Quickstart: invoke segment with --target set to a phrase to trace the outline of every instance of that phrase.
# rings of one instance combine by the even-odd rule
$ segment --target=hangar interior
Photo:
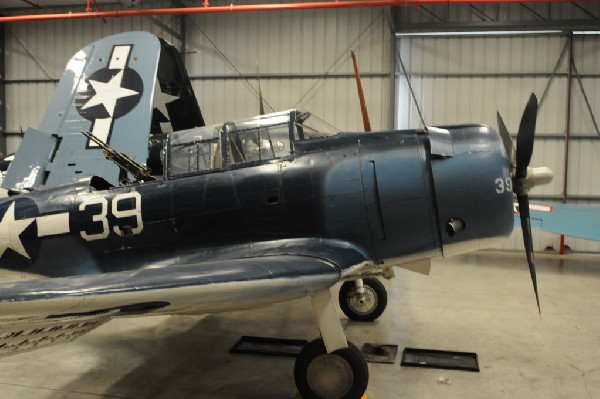
[[[419,128],[438,125],[482,123],[496,128],[498,110],[515,139],[522,111],[532,91],[540,101],[532,166],[549,166],[554,172],[554,181],[529,193],[532,200],[600,206],[600,3],[583,1],[542,2],[412,2],[408,5],[138,16],[6,22],[0,24],[0,150],[4,155],[16,152],[27,127],[38,127],[69,58],[87,44],[111,34],[139,30],[155,33],[179,48],[207,125],[259,114],[259,85],[267,112],[296,108],[310,111],[341,131],[364,130],[349,51],[356,53],[373,131]],[[395,279],[385,282],[390,298],[387,312],[375,323],[344,322],[345,332],[353,342],[478,352],[481,373],[402,367],[398,364],[370,364],[369,398],[518,398],[600,397],[600,317],[594,309],[600,298],[598,287],[600,242],[570,237],[563,238],[570,252],[560,255],[561,235],[533,230],[543,317],[540,321],[532,295],[520,228],[515,228],[510,238],[485,251],[434,261],[430,277],[398,269]],[[241,335],[310,339],[318,335],[308,301],[303,299],[255,310],[199,316],[170,316],[114,320],[73,343],[0,359],[1,398],[293,398],[295,394],[291,359],[229,355],[228,350]],[[7,0],[0,3],[0,17],[55,14],[106,11],[123,11],[201,7],[201,1]],[[18,278],[20,273],[0,271],[0,279]],[[226,6],[230,3],[215,1],[203,6]],[[251,1],[240,1],[236,5],[257,5]]]

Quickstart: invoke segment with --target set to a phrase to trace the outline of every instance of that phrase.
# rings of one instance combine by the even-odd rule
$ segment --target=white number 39
[[[502,178],[500,177],[495,179],[496,188],[496,192],[499,194],[503,194],[505,192],[512,192],[512,180],[510,177]]]
[[[134,234],[140,234],[143,229],[143,225],[141,207],[141,195],[137,192],[121,193],[112,198],[111,205],[112,215],[119,220],[126,218],[135,218],[135,226],[131,226],[123,227],[117,224],[113,226],[112,230],[119,236]],[[108,217],[108,200],[104,197],[88,199],[79,205],[79,211],[84,211],[88,206],[95,205],[100,205],[99,213],[92,215],[92,221],[101,231],[97,233],[89,233],[85,231],[80,231],[81,237],[88,241],[102,239],[106,239],[110,233]],[[132,201],[134,205],[129,205]]]

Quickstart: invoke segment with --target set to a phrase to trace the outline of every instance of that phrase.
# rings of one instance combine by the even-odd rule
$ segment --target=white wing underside
[[[84,276],[56,278],[45,278],[0,284],[0,356],[7,355],[74,339],[115,317],[164,314],[217,312],[264,306],[271,303],[299,298],[328,288],[340,280],[340,269],[328,260],[305,256],[281,255],[223,261],[217,261]]]

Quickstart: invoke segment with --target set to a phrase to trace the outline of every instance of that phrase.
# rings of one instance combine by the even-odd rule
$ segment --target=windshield
[[[220,143],[221,125],[215,125],[171,133],[167,142],[165,168],[165,176],[169,178],[198,172],[222,167],[222,160],[220,148]]]
[[[165,177],[170,178],[204,172],[236,165],[260,163],[293,155],[293,141],[321,138],[338,133],[337,129],[309,113],[295,110],[288,111],[269,114],[246,119],[171,133],[167,142],[165,150]]]

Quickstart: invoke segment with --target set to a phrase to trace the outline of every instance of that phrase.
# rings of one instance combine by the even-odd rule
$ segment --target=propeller
[[[506,152],[511,164],[511,172],[513,184],[513,190],[517,197],[525,250],[539,313],[541,318],[541,313],[534,260],[533,246],[530,219],[528,191],[535,186],[549,183],[553,177],[553,172],[547,168],[530,168],[529,165],[533,151],[534,137],[538,106],[537,97],[532,93],[526,106],[522,116],[517,137],[517,143],[516,152],[509,133],[499,113],[497,115],[499,130]]]
[[[511,176],[514,172],[515,160],[515,150],[512,139],[507,129],[499,112],[497,112],[497,121],[500,135],[502,139],[509,160],[511,165],[512,170],[511,171]]]
[[[534,138],[536,123],[538,103],[536,95],[532,93],[523,113],[521,120],[517,137],[516,166],[516,177],[519,179],[525,178],[527,174],[527,168],[530,162],[533,151]]]

